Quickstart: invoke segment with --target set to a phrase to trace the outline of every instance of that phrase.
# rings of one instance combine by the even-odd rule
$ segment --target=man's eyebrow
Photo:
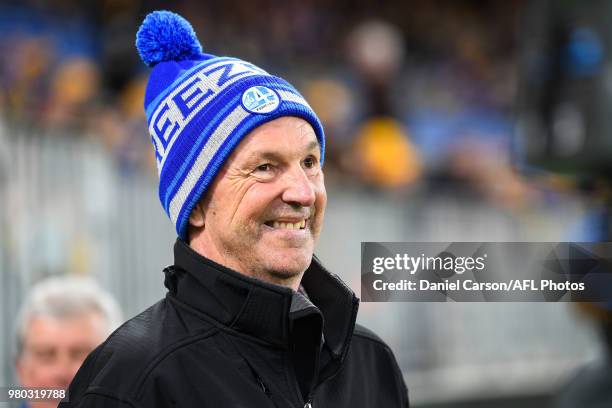
[[[249,164],[256,161],[263,160],[275,161],[279,159],[280,158],[278,154],[272,151],[257,151],[250,153],[245,162]]]
[[[245,161],[245,162],[250,164],[252,162],[260,160],[266,160],[277,161],[282,159],[282,155],[281,155],[274,151],[264,150],[258,150],[249,154]],[[312,141],[307,144],[304,150],[306,152],[311,152],[314,150],[319,151],[319,143],[317,139],[316,141]]]
[[[316,141],[311,141],[308,145],[306,150],[309,151],[315,150],[319,150],[320,146],[318,140],[314,140]]]

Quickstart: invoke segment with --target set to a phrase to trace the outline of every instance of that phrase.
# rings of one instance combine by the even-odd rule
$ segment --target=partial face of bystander
[[[85,312],[72,317],[60,319],[48,316],[40,316],[32,318],[27,325],[22,349],[16,363],[17,373],[21,386],[30,387],[61,389],[67,389],[72,379],[89,353],[105,339],[107,333],[105,320],[100,314],[93,312]],[[30,402],[31,408],[49,408],[57,406],[58,401]]]

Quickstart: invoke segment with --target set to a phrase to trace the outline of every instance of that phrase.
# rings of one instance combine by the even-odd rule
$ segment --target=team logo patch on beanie
[[[273,112],[277,109],[280,103],[280,99],[277,93],[273,90],[264,86],[253,86],[245,91],[242,96],[242,104],[245,109],[250,112],[253,113],[265,114]]]

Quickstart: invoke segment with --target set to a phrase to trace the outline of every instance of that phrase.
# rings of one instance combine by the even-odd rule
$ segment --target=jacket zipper
[[[259,385],[263,392],[267,395],[271,394],[270,393],[269,389],[267,388],[260,376],[256,374],[256,379]]]
[[[256,375],[256,379],[264,393],[269,396],[270,395],[270,391],[269,390],[265,385],[263,381],[259,375]],[[305,405],[304,404],[304,408],[313,408],[312,402],[312,395],[310,395]]]

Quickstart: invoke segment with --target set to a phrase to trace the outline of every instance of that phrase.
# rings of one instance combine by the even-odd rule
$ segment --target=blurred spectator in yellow
[[[389,117],[379,117],[368,120],[361,128],[355,141],[355,150],[351,160],[353,172],[359,175],[363,181],[384,188],[399,188],[417,181],[421,173],[421,161],[417,151],[409,141],[408,136],[399,122]]]
[[[92,280],[87,278],[62,276],[48,278],[36,284],[29,293],[19,312],[16,328],[17,336],[16,369],[19,382],[24,387],[39,387],[49,389],[66,389],[87,355],[109,335],[121,322],[121,313],[117,302]],[[58,400],[30,402],[21,408],[49,408],[57,406]]]
[[[99,94],[100,74],[97,65],[89,59],[84,57],[74,57],[63,62],[54,73],[51,82],[49,99],[45,117],[47,126],[60,128],[73,127],[81,128],[85,125],[83,121],[87,118],[92,105]]]
[[[10,50],[11,58],[7,58],[2,62],[0,82],[3,91],[6,95],[5,102],[6,108],[1,110],[5,113],[9,113],[13,117],[23,120],[37,119],[38,112],[42,108],[46,96],[45,81],[48,68],[52,63],[55,57],[54,50],[45,37],[16,37],[12,39],[15,48]]]
[[[350,172],[356,175],[364,182],[381,188],[396,189],[412,184],[421,177],[421,161],[418,152],[409,139],[409,135],[397,119],[398,113],[392,98],[392,91],[395,87],[404,58],[404,47],[402,35],[397,28],[386,22],[374,20],[360,24],[349,36],[349,56],[353,66],[363,82],[364,92],[363,120],[357,131],[352,153],[346,163]]]

